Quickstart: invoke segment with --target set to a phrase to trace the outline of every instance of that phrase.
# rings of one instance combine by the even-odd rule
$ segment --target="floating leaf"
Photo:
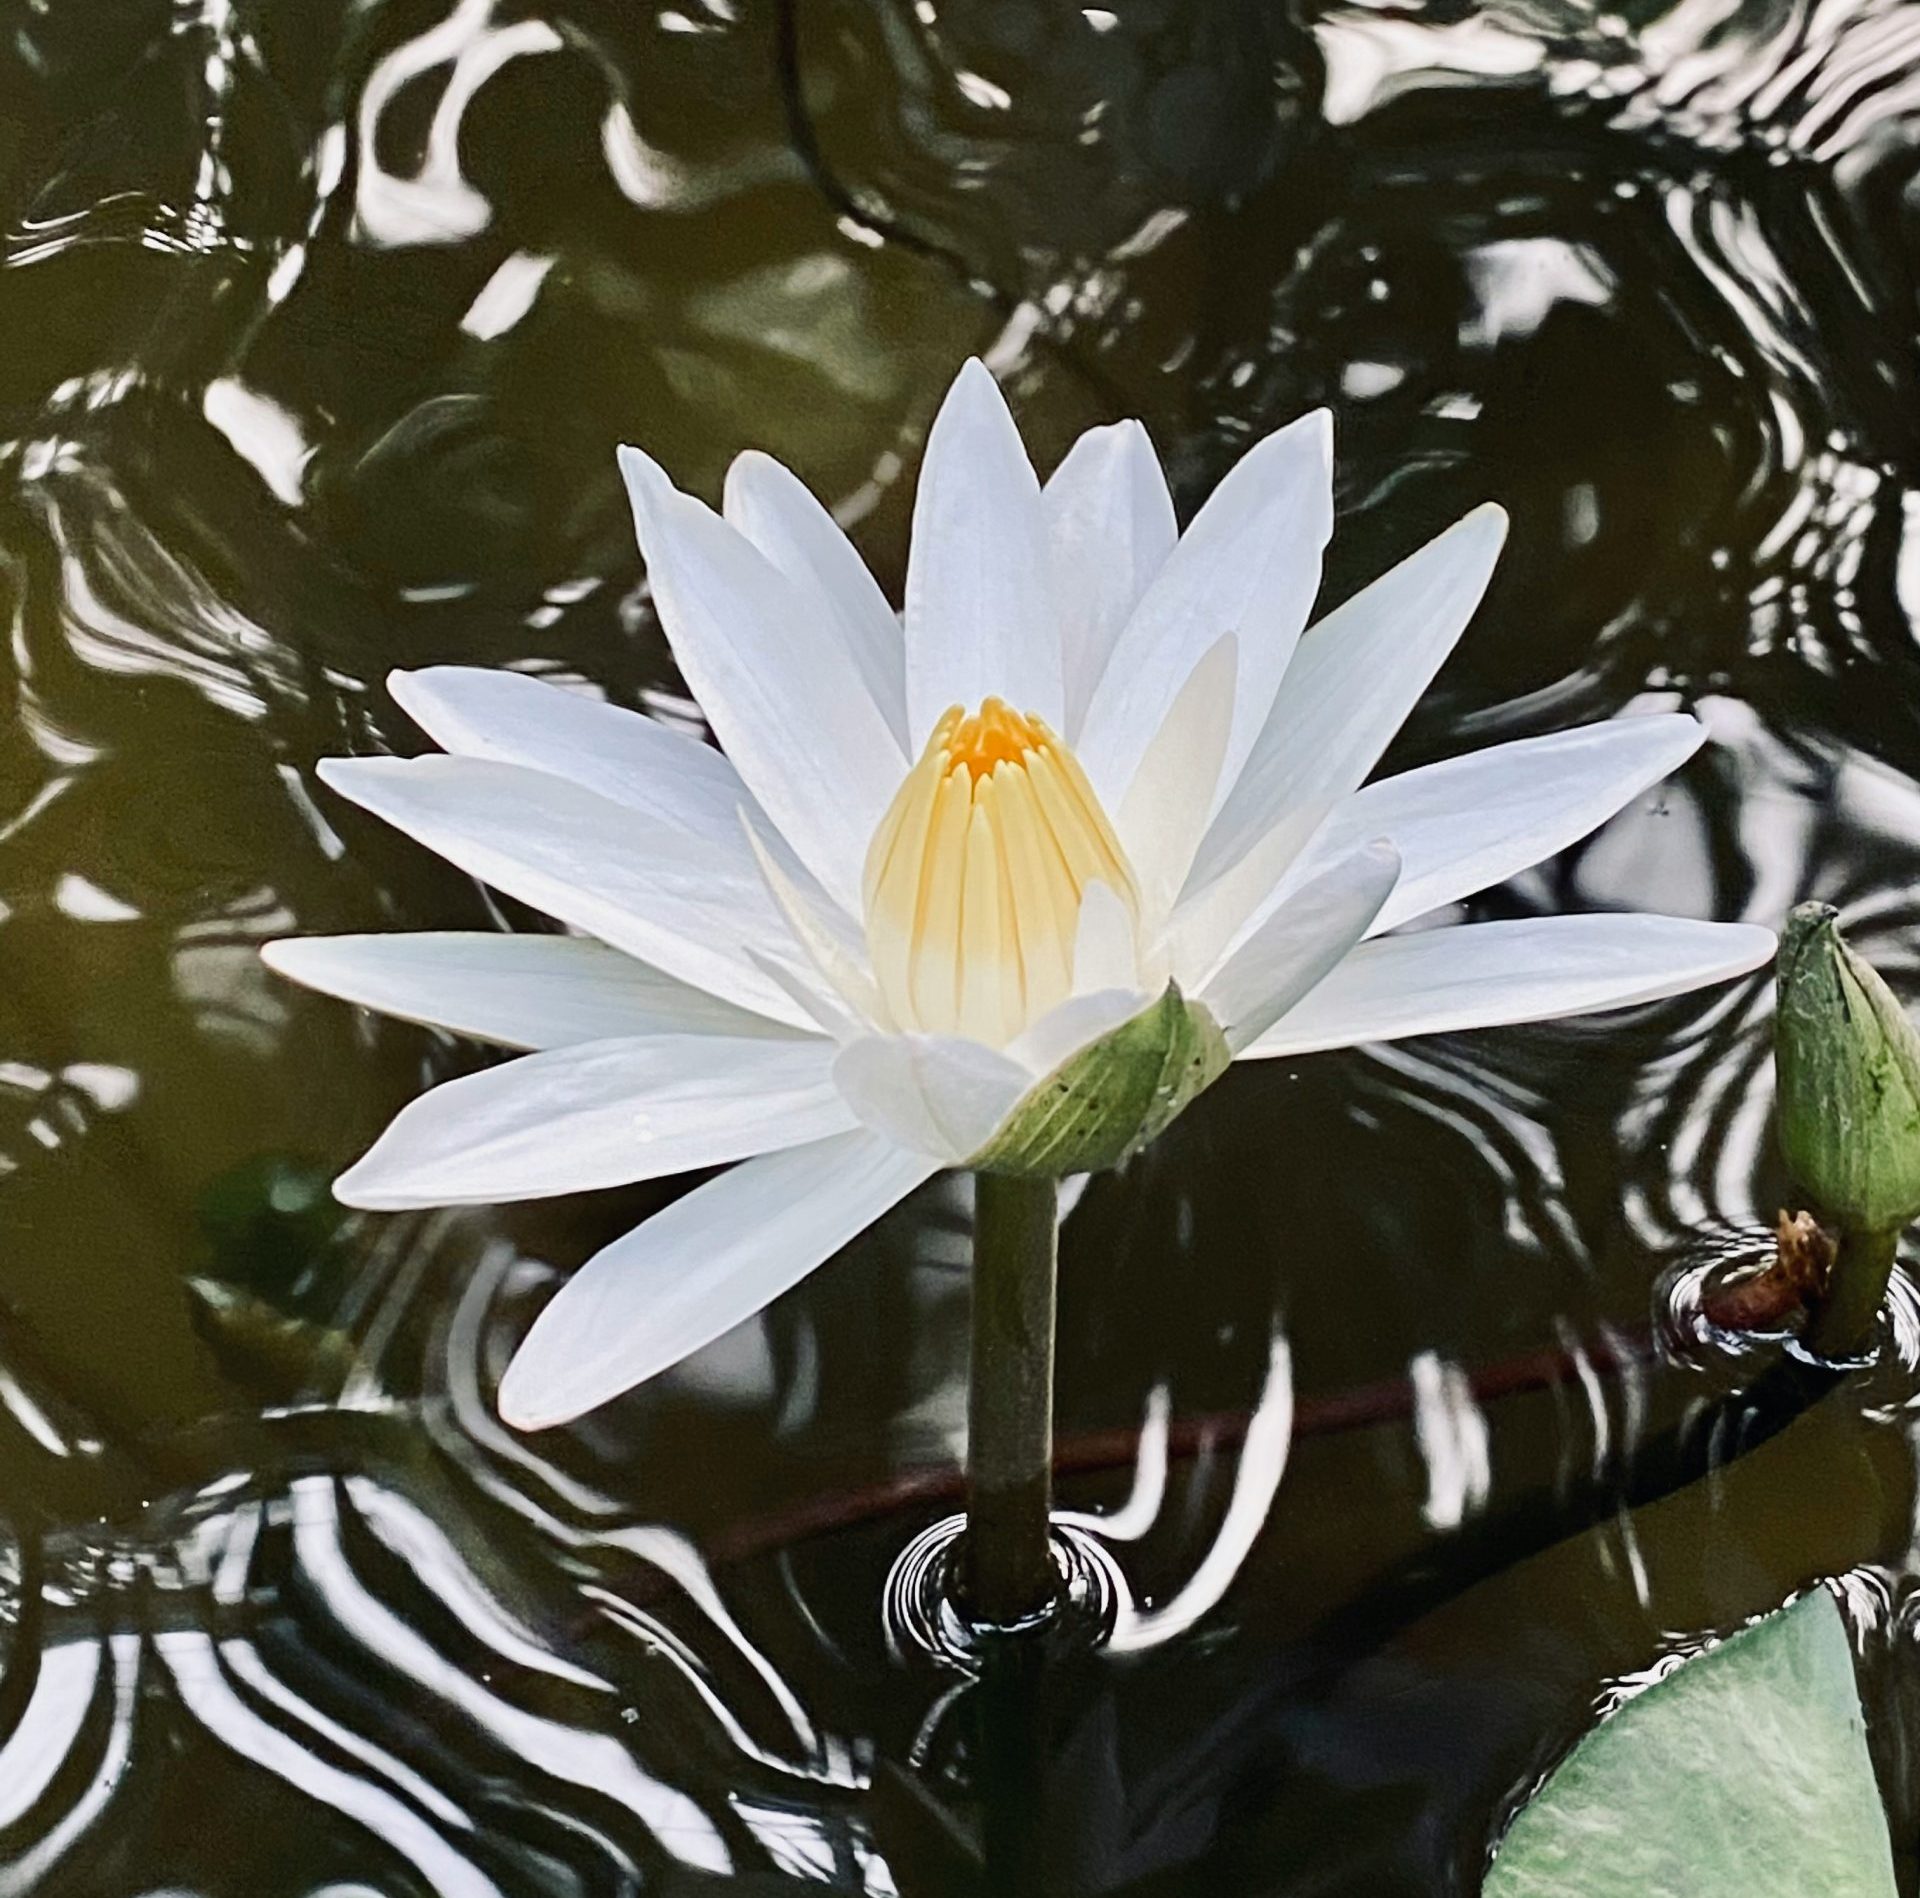
[[[1512,1824],[1483,1887],[1486,1898],[1895,1898],[1896,1888],[1885,1816],[1868,1754],[1849,1641],[1832,1597],[1818,1590],[1679,1668],[1631,1700],[1584,1738]]]

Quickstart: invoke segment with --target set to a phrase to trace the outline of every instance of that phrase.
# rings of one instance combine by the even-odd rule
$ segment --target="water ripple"
[[[503,1363],[558,1277],[667,1193],[383,1222],[341,1217],[320,1186],[404,1098],[479,1058],[446,1036],[351,1015],[268,982],[255,952],[274,933],[524,921],[316,788],[314,758],[417,744],[379,685],[392,664],[513,663],[697,725],[645,595],[610,449],[637,434],[702,493],[749,441],[783,455],[832,500],[897,594],[913,468],[937,389],[968,350],[987,351],[1049,459],[1081,425],[1136,412],[1156,431],[1188,512],[1259,433],[1324,400],[1340,431],[1331,600],[1488,495],[1516,516],[1508,563],[1390,763],[1632,710],[1696,710],[1715,745],[1575,851],[1462,907],[1461,919],[1648,906],[1769,922],[1821,896],[1904,994],[1920,994],[1920,540],[1909,258],[1920,31],[1892,0],[1680,1],[1627,18],[1550,0],[1459,10],[1243,5],[1043,10],[840,0],[665,7],[107,0],[22,16],[0,135],[0,616],[11,654],[0,683],[0,1180],[9,1264],[0,1287],[0,1893],[143,1888],[364,1893],[916,1888],[971,1874],[976,1705],[878,1612],[899,1551],[944,1549],[964,1413],[965,1190],[934,1189],[736,1336],[569,1433],[523,1439],[491,1407]],[[1113,1641],[1064,1673],[1043,1785],[1057,1888],[1255,1889],[1255,1864],[1320,1890],[1438,1889],[1480,1860],[1488,1815],[1608,1680],[1841,1566],[1868,1660],[1876,1740],[1898,1767],[1914,1753],[1912,1445],[1920,1304],[1899,1278],[1882,1365],[1788,1445],[1797,1475],[1743,1501],[1738,1470],[1516,1567],[1672,1445],[1739,1434],[1713,1394],[1779,1361],[1778,1340],[1673,1339],[1691,1289],[1753,1255],[1791,1189],[1772,1151],[1765,981],[1622,1016],[1275,1064],[1232,1076],[1142,1160],[1085,1193],[1062,1248],[1063,1528],[1099,1570]]]

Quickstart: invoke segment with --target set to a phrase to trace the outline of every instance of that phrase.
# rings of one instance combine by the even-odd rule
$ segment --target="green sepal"
[[[1790,1170],[1832,1220],[1853,1231],[1895,1231],[1920,1215],[1920,1035],[1878,973],[1844,941],[1831,907],[1807,902],[1790,915],[1779,956],[1776,1050],[1780,1142]]]
[[[1063,1064],[1029,1093],[990,1143],[966,1164],[979,1171],[1050,1179],[1111,1168],[1154,1138],[1226,1069],[1232,1059],[1220,1028],[1211,1015],[1171,985],[1156,1002]]]

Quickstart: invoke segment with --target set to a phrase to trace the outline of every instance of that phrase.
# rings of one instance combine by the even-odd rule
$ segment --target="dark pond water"
[[[508,921],[459,876],[316,788],[317,757],[415,744],[379,682],[389,666],[461,659],[593,679],[622,701],[690,717],[647,602],[613,466],[623,436],[708,493],[741,446],[770,447],[830,498],[897,589],[910,478],[933,403],[966,352],[990,355],[1044,460],[1093,420],[1145,417],[1191,509],[1254,435],[1324,401],[1340,430],[1334,599],[1489,495],[1516,519],[1490,602],[1401,742],[1402,763],[1640,706],[1697,708],[1720,742],[1586,846],[1473,907],[1486,914],[1629,905],[1776,923],[1801,895],[1829,898],[1897,981],[1913,972],[1920,870],[1920,402],[1914,354],[1920,11],[1881,0],[1285,7],[1246,0],[683,0],[13,0],[0,19],[0,586],[8,634],[0,792],[0,1896],[960,1892],[982,1782],[1029,1813],[1050,1894],[1469,1894],[1510,1805],[1627,1679],[1822,1577],[1843,1576],[1904,1878],[1920,1841],[1920,1388],[1911,1297],[1880,1367],[1837,1388],[1722,1401],[1784,1363],[1778,1343],[1634,1351],[1650,1320],[1686,1332],[1685,1271],[1749,1254],[1786,1190],[1770,1147],[1764,982],[1628,1015],[1239,1070],[1129,1172],[1094,1184],[1064,1235],[1061,1384],[1065,1506],[1105,1514],[1130,1604],[1113,1648],[1060,1660],[1037,1690],[1026,1752],[881,1613],[894,1557],[944,1514],[963,1405],[965,1205],[935,1185],[748,1329],[568,1433],[516,1440],[490,1414],[504,1359],[559,1275],[665,1191],[449,1217],[344,1218],[320,1188],[406,1098],[477,1051],[278,986],[253,954],[271,934]]]

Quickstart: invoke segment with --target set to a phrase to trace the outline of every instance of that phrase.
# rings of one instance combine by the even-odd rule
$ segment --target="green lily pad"
[[[1825,1590],[1818,1590],[1680,1667],[1629,1701],[1585,1737],[1513,1822],[1484,1884],[1484,1898],[1894,1898],[1896,1888],[1886,1820],[1868,1754],[1849,1641],[1837,1607]]]

